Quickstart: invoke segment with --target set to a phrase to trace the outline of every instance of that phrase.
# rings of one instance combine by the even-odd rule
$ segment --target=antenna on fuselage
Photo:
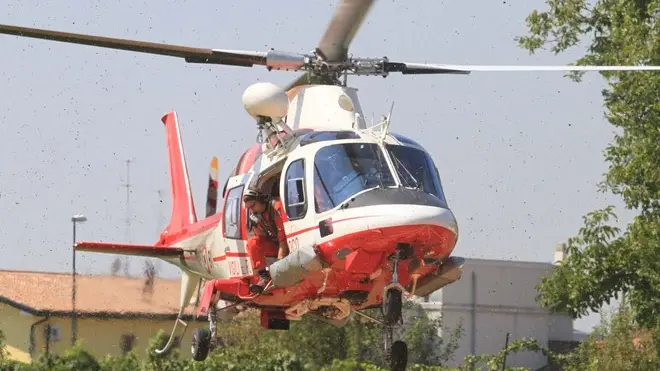
[[[382,132],[380,140],[382,142],[384,141],[388,133],[389,128],[391,121],[394,104],[394,100],[391,105],[391,107],[387,117],[383,125]]]

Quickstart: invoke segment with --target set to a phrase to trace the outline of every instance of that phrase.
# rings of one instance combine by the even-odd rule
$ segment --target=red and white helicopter
[[[269,329],[288,329],[290,320],[298,320],[309,313],[342,327],[353,314],[365,315],[361,310],[382,307],[383,319],[378,321],[389,329],[386,344],[394,369],[405,369],[408,349],[403,341],[392,342],[392,326],[401,321],[403,293],[422,298],[459,279],[464,259],[451,255],[458,238],[458,225],[444,195],[439,173],[430,154],[413,140],[389,131],[391,113],[378,124],[367,127],[356,90],[347,86],[347,74],[385,77],[394,71],[404,74],[468,74],[472,71],[553,71],[660,70],[659,66],[457,66],[392,62],[385,58],[348,58],[348,48],[374,0],[342,0],[314,52],[304,54],[276,51],[258,52],[193,48],[4,25],[0,25],[0,33],[185,58],[186,62],[250,67],[261,64],[271,70],[306,71],[285,89],[265,82],[248,86],[243,95],[244,108],[256,121],[262,138],[244,152],[222,189],[221,211],[216,212],[218,190],[217,159],[213,158],[205,219],[197,220],[176,113],[171,111],[163,117],[167,139],[173,204],[170,223],[153,246],[98,242],[78,242],[76,250],[160,258],[182,269],[179,317],[163,353],[171,344],[184,311],[197,291],[199,314],[213,309],[215,297],[226,303],[227,319],[246,308],[260,308],[262,325]],[[281,198],[285,208],[285,230],[291,254],[280,260],[270,258],[271,283],[262,294],[253,294],[247,289],[254,276],[246,249],[249,216],[241,199],[245,189],[253,183]],[[193,356],[197,361],[205,358],[209,350],[210,332],[202,328],[193,334]],[[203,294],[198,295],[204,281]]]

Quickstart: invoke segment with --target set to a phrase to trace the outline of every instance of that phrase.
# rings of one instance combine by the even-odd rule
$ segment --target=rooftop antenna
[[[128,158],[126,161],[126,183],[122,186],[126,188],[126,213],[125,218],[125,240],[130,243],[131,242],[130,229],[131,220],[130,207],[130,190],[132,186],[130,182],[130,165],[132,161]],[[129,261],[127,257],[122,257],[123,263],[123,267],[124,275],[128,277],[130,275],[129,270]]]
[[[159,235],[162,231],[164,227],[164,223],[165,215],[163,211],[163,201],[164,189],[159,189],[156,191],[157,195],[157,202],[155,208],[156,217],[155,219],[156,223],[155,228],[156,228],[155,235]],[[148,258],[154,262],[157,272],[160,267],[160,261],[157,259]]]

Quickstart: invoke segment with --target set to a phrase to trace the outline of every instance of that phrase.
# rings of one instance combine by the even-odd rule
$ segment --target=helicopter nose
[[[458,232],[458,226],[454,214],[449,208],[446,202],[424,191],[405,188],[388,188],[384,189],[376,189],[359,195],[350,200],[345,207],[347,209],[360,208],[379,209],[377,213],[383,217],[369,219],[370,228],[374,228],[406,225],[411,226],[430,226],[444,228],[456,236]]]
[[[453,213],[444,201],[431,194],[419,190],[403,188],[372,189],[352,198],[339,210],[347,217],[354,215],[351,219],[354,224],[352,229],[361,229],[365,231],[364,238],[351,237],[353,241],[344,243],[348,246],[362,246],[374,251],[393,252],[399,244],[407,244],[416,248],[420,251],[424,251],[424,256],[430,258],[443,258],[452,253],[458,238],[458,225]]]

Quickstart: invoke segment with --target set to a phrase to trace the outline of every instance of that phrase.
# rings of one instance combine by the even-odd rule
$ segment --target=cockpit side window
[[[428,154],[421,150],[412,147],[397,145],[387,145],[386,147],[392,159],[395,168],[403,186],[407,187],[420,189],[427,193],[432,194],[441,200],[446,202],[439,175],[437,168]]]
[[[292,162],[288,167],[286,171],[285,178],[284,190],[286,197],[286,212],[289,220],[295,220],[304,218],[307,210],[307,199],[305,189],[305,180],[304,159],[300,159]]]

